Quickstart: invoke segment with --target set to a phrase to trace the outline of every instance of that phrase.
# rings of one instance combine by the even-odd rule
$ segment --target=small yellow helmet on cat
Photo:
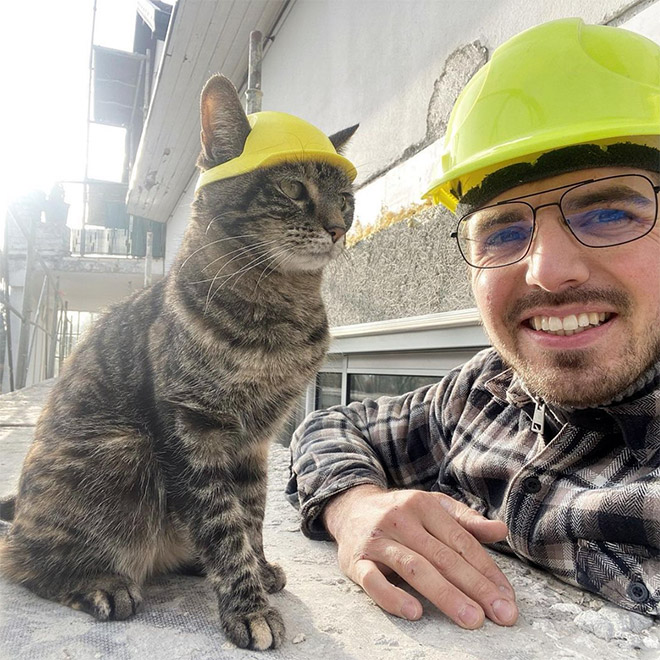
[[[304,120],[284,112],[262,111],[246,116],[252,129],[248,135],[241,155],[202,172],[198,179],[196,190],[212,182],[244,174],[260,168],[272,166],[287,162],[316,161],[326,162],[339,168],[353,181],[357,174],[356,168],[348,159],[338,154],[329,138],[320,130]]]

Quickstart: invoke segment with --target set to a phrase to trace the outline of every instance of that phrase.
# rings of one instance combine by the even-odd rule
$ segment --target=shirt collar
[[[552,407],[555,415],[573,426],[603,432],[612,429],[612,422],[616,423],[621,431],[624,441],[640,464],[648,464],[660,449],[660,360],[643,374],[628,388],[609,403],[598,407],[581,409]],[[486,389],[499,400],[510,404],[529,412],[536,400],[528,391],[521,379],[512,369],[508,368],[489,379],[485,384]]]

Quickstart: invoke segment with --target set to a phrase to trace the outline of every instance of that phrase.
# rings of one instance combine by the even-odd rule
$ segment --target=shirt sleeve
[[[373,484],[386,488],[430,489],[437,481],[449,445],[438,415],[440,401],[453,380],[449,374],[440,383],[422,388],[398,397],[383,397],[376,400],[369,399],[311,413],[294,434],[291,445],[291,476],[286,490],[289,501],[300,509],[302,520],[302,531],[311,538],[328,539],[328,535],[318,516],[329,498],[356,485]]]
[[[574,584],[598,594],[623,608],[645,614],[657,616],[660,612],[660,553],[657,549],[646,546],[623,544],[604,541],[593,541],[579,540],[576,559],[576,572]]]

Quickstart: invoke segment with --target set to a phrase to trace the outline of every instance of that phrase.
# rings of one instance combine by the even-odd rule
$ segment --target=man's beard
[[[580,289],[567,289],[559,294],[536,291],[515,302],[504,316],[504,323],[508,335],[505,342],[494,336],[489,337],[503,359],[521,378],[530,392],[551,404],[581,408],[607,404],[626,390],[643,373],[660,359],[660,324],[654,324],[647,331],[657,333],[655,337],[646,336],[643,347],[639,345],[640,338],[629,335],[624,346],[613,347],[616,352],[615,356],[606,355],[596,349],[587,348],[565,351],[537,349],[532,357],[523,355],[520,349],[518,321],[526,310],[536,307],[603,302],[614,306],[622,322],[632,315],[632,303],[628,296],[615,289]]]

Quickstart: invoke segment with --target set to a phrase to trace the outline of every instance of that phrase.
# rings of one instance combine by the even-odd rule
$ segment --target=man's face
[[[592,248],[581,245],[564,225],[558,206],[549,206],[536,211],[536,234],[528,254],[518,263],[494,269],[471,269],[472,286],[487,334],[504,360],[513,367],[533,393],[552,403],[576,406],[590,406],[607,402],[632,383],[643,371],[660,358],[660,223],[645,237],[627,244],[603,248]],[[598,168],[573,172],[514,188],[492,200],[490,204],[590,179],[621,174],[644,174],[657,184],[657,175],[625,168]],[[567,317],[587,314],[591,323],[577,333],[568,335],[533,328],[542,322],[556,328],[558,318],[564,323]],[[558,201],[562,190],[524,198],[532,206]]]

